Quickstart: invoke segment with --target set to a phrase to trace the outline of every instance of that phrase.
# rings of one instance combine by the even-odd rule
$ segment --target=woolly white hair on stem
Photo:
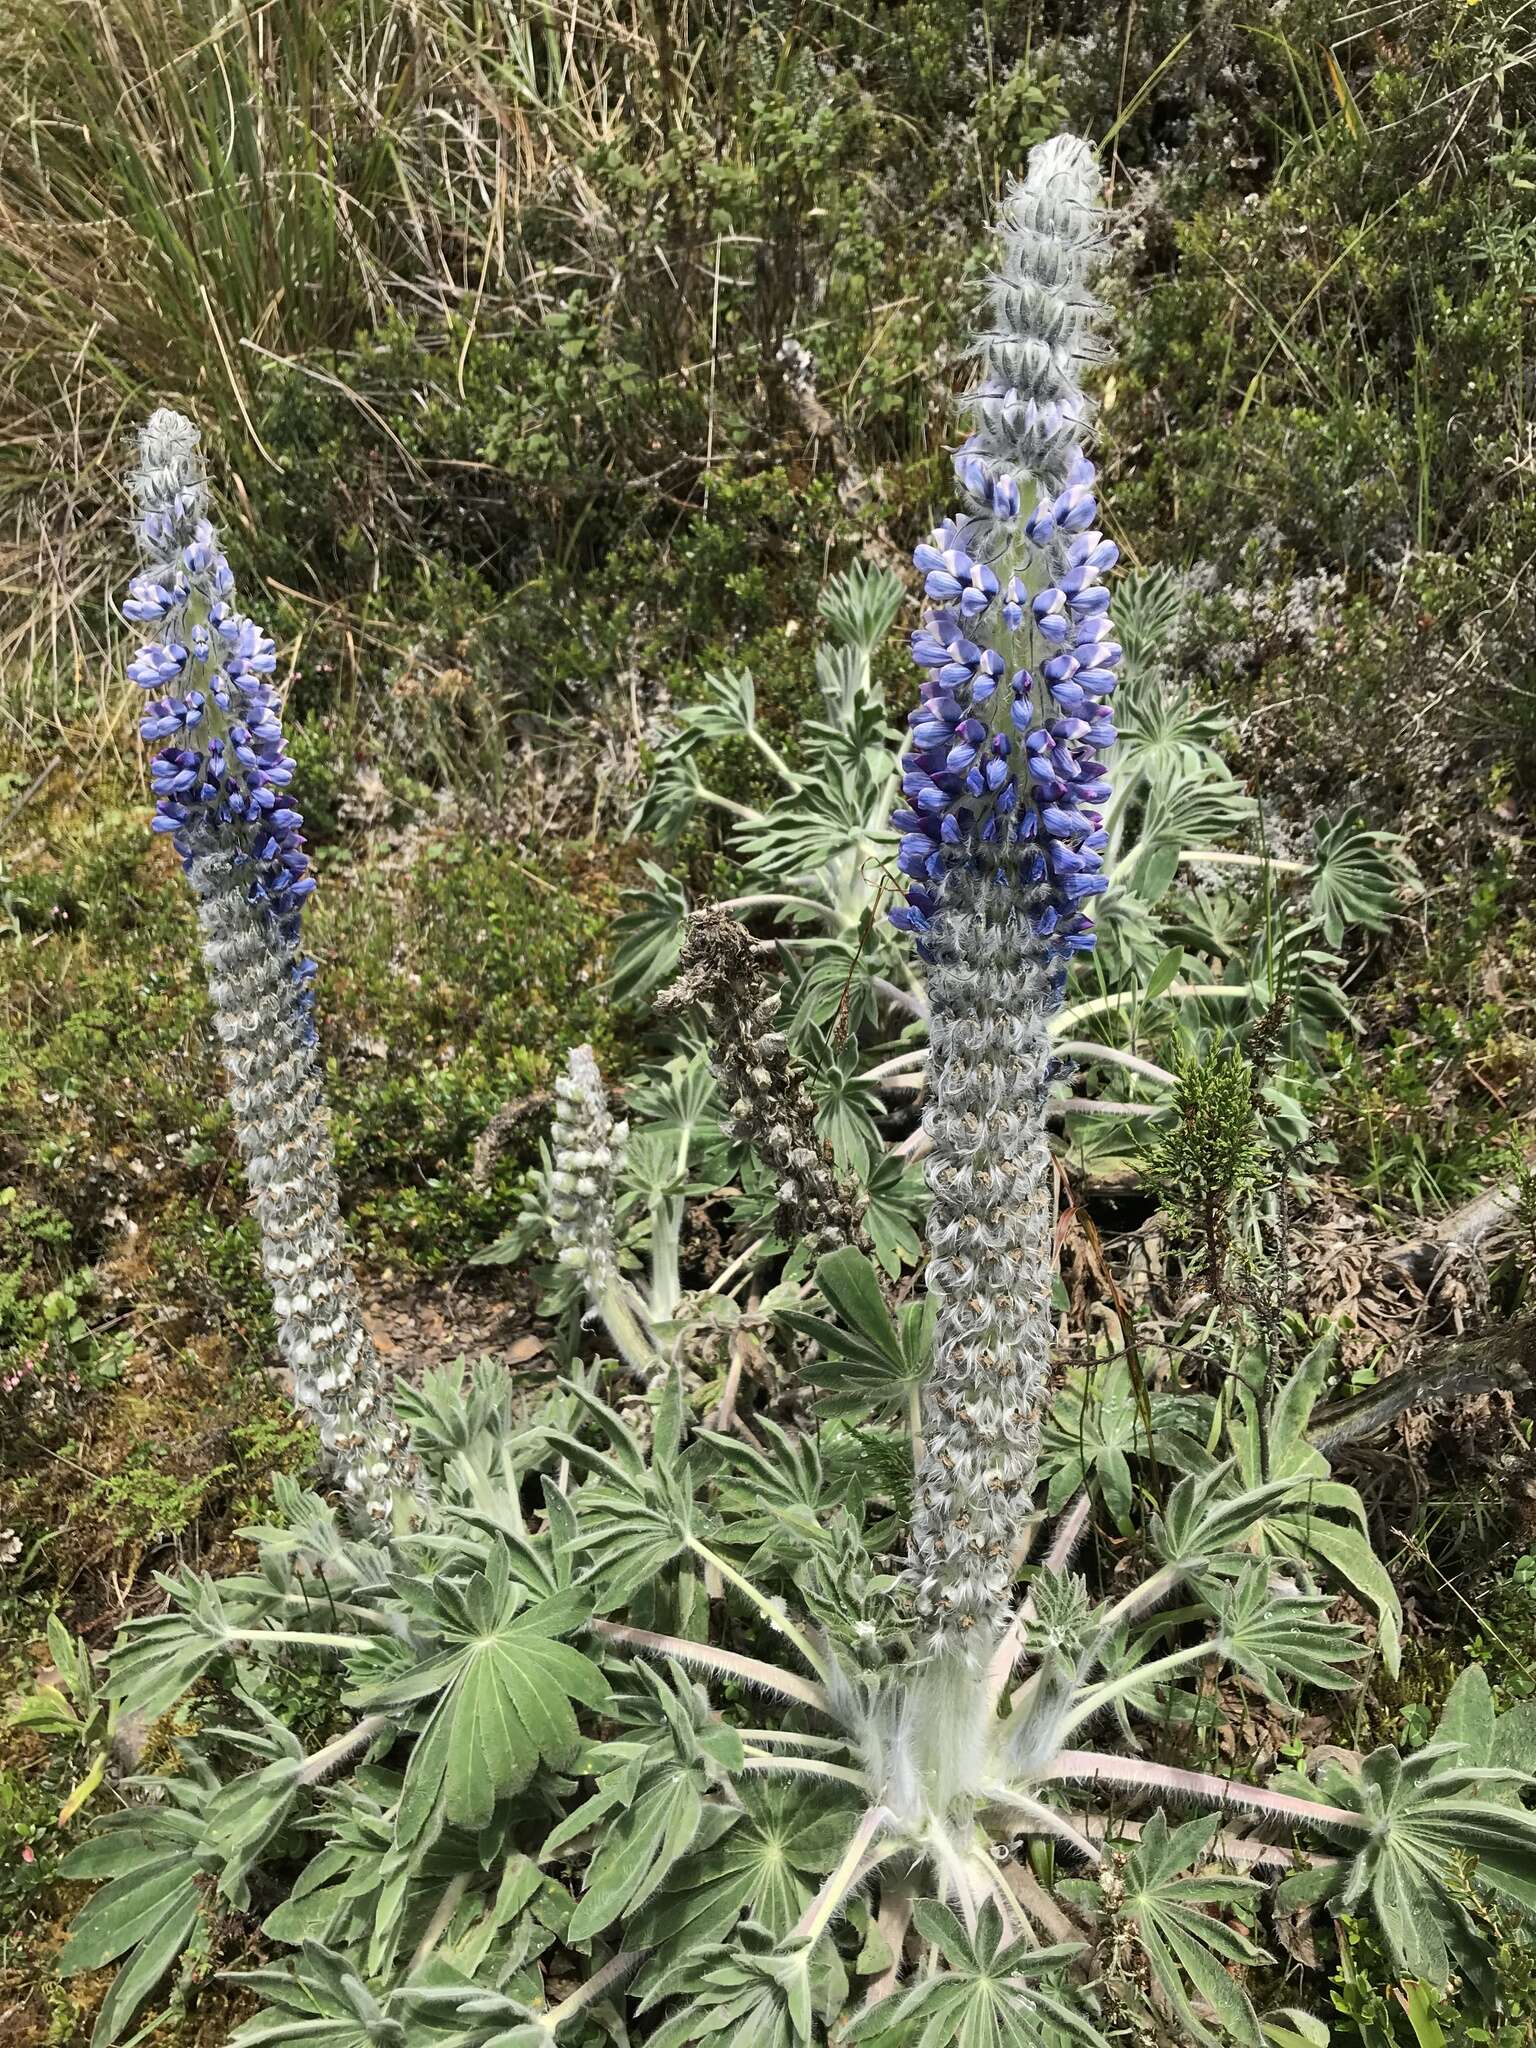
[[[626,1123],[613,1118],[597,1061],[589,1044],[571,1049],[565,1072],[555,1082],[556,1103],[553,1118],[552,1235],[560,1262],[579,1270],[595,1299],[618,1271],[614,1206],[616,1181],[623,1168],[628,1132]]]
[[[580,1272],[589,1303],[589,1317],[600,1317],[622,1360],[649,1382],[665,1365],[649,1331],[645,1308],[620,1270],[616,1201],[617,1182],[623,1169],[628,1136],[628,1124],[613,1117],[600,1070],[589,1044],[571,1050],[565,1072],[557,1080],[552,1136],[552,1235],[560,1262]]]

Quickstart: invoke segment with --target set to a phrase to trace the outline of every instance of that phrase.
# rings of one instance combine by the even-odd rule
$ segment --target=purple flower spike
[[[130,584],[122,613],[132,622],[159,626],[161,638],[136,650],[126,673],[141,689],[158,692],[140,724],[141,738],[162,748],[151,764],[151,787],[157,802],[150,829],[170,838],[188,871],[210,854],[230,857],[251,902],[265,905],[301,993],[295,999],[307,1033],[312,965],[298,950],[300,906],[313,891],[299,808],[284,795],[294,776],[271,683],[277,664],[275,644],[261,628],[234,608],[234,579],[204,508],[204,490],[163,490],[151,464],[141,486],[159,494],[140,519],[139,532],[149,561]],[[200,684],[183,697],[167,693],[186,676]],[[175,424],[180,448],[190,430],[172,415],[156,416]]]
[[[923,680],[909,723],[913,752],[904,760],[903,801],[892,820],[900,834],[897,865],[914,886],[892,922],[923,940],[934,933],[946,879],[961,871],[980,877],[1014,901],[1051,961],[1052,987],[1062,986],[1066,960],[1093,947],[1093,923],[1083,908],[1106,887],[1101,865],[1110,840],[1099,809],[1111,794],[1100,754],[1115,736],[1108,708],[1122,654],[1108,616],[1109,596],[1100,579],[1118,560],[1118,549],[1099,532],[1095,470],[1078,449],[1064,461],[1055,493],[1020,522],[1018,482],[982,457],[979,437],[956,456],[956,474],[977,516],[946,520],[913,555],[932,605],[910,645]],[[977,398],[1047,439],[1062,425],[1029,397],[1001,385]],[[1006,630],[1010,654],[1027,662],[1008,675],[992,638]]]

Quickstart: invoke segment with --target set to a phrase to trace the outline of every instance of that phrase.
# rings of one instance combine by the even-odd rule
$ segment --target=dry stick
[[[721,1399],[710,1423],[711,1428],[722,1434],[729,1430],[735,1417],[736,1405],[747,1356],[752,1340],[747,1329],[739,1325],[731,1341],[730,1366]],[[754,1313],[759,1304],[760,1296],[754,1289],[748,1296],[748,1313]]]
[[[1407,1409],[1438,1400],[1462,1399],[1486,1392],[1519,1390],[1536,1382],[1536,1317],[1526,1317],[1465,1338],[1441,1338],[1428,1345],[1418,1364],[1393,1374],[1377,1386],[1355,1396],[1326,1404],[1315,1413],[1307,1433],[1309,1442],[1329,1457],[1340,1447],[1379,1433]]]
[[[449,1882],[412,1958],[410,1968],[411,1976],[420,1970],[431,1956],[448,1927],[469,1885],[473,1872],[461,1871]]]
[[[1025,1863],[1014,1859],[1002,1867],[1002,1878],[1015,1894],[1026,1914],[1048,1934],[1054,1942],[1079,1944],[1083,1939],[1082,1931],[1061,1909]],[[1090,1972],[1086,1959],[1081,1957],[1070,1967],[1070,1973],[1085,1982]]]

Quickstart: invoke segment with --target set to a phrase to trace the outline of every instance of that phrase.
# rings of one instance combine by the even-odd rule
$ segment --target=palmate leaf
[[[1264,1483],[1235,1489],[1232,1484],[1237,1462],[1230,1460],[1203,1473],[1182,1478],[1169,1495],[1163,1514],[1152,1517],[1148,1527],[1151,1549],[1167,1564],[1194,1573],[1207,1569],[1220,1554],[1241,1544],[1255,1524],[1304,1489],[1293,1475],[1281,1474]]]
[[[724,2039],[733,2048],[811,2048],[817,2017],[830,2024],[846,1992],[846,1975],[830,1941],[794,1940],[777,1945],[766,1930],[748,1923],[729,1948],[713,1947],[691,1961],[684,1973],[690,1995],[686,2007],[650,2036],[650,2048],[687,2048]]]
[[[818,599],[818,610],[839,641],[869,657],[885,638],[895,620],[905,594],[902,582],[891,570],[856,562],[829,580]]]
[[[697,736],[679,730],[665,737],[659,749],[656,769],[651,782],[629,820],[629,833],[642,833],[663,845],[674,845],[688,827],[700,802],[704,800],[704,787],[692,751],[700,744]]]
[[[701,1430],[697,1440],[708,1445],[723,1469],[717,1508],[720,1517],[719,1542],[731,1546],[760,1546],[758,1554],[763,1565],[779,1558],[795,1564],[820,1544],[832,1513],[845,1502],[851,1486],[851,1474],[829,1483],[815,1437],[797,1437],[765,1417],[756,1425],[766,1448]]]
[[[863,1219],[881,1265],[894,1280],[905,1267],[917,1265],[923,1252],[916,1226],[926,1207],[926,1190],[920,1167],[904,1161],[894,1153],[884,1153],[864,1176],[863,1185],[867,1203]]]
[[[1241,2043],[1244,2048],[1265,2048],[1259,2022],[1249,1999],[1227,1967],[1264,1963],[1265,1953],[1217,1913],[1243,1909],[1261,1888],[1252,1880],[1218,1873],[1184,1874],[1204,1857],[1222,1821],[1219,1814],[1197,1818],[1170,1832],[1161,1810],[1147,1824],[1123,1871],[1124,1895],[1118,1912],[1134,1926],[1138,1942],[1159,1986],[1193,2040],[1203,2044]],[[1213,2030],[1197,2009],[1196,2000],[1214,2016],[1220,2031]]]
[[[813,875],[844,855],[861,858],[872,849],[867,829],[867,814],[858,792],[850,790],[841,778],[814,778],[807,786],[776,801],[765,816],[738,824],[732,835],[734,851],[747,867],[782,889]]]
[[[401,1842],[416,1841],[435,1819],[476,1828],[489,1822],[497,1800],[524,1787],[541,1761],[553,1767],[569,1762],[581,1739],[572,1702],[600,1711],[608,1705],[608,1686],[596,1664],[558,1639],[581,1627],[591,1612],[588,1597],[570,1590],[534,1604],[512,1576],[499,1544],[488,1567],[460,1588],[447,1580],[403,1582],[400,1588],[436,1637],[435,1654],[410,1660],[350,1696],[357,1706],[384,1707],[436,1701],[408,1764],[396,1824]]]
[[[161,1614],[135,1617],[124,1624],[109,1663],[109,1689],[122,1714],[142,1715],[147,1722],[157,1719],[232,1645],[232,1623],[219,1589],[213,1580],[185,1571],[171,1575],[156,1573],[156,1582],[168,1597],[167,1609]]]
[[[1165,850],[1176,857],[1181,851],[1218,847],[1233,839],[1253,817],[1258,806],[1228,771],[1207,766],[1196,772],[1159,766],[1158,772],[1149,776],[1139,836],[1134,851],[1117,862],[1115,877],[1148,902],[1157,902],[1177,871],[1155,857]]]
[[[1153,1432],[1150,1445],[1134,1382],[1124,1360],[1110,1360],[1085,1371],[1073,1368],[1052,1400],[1042,1432],[1039,1467],[1050,1483],[1045,1504],[1048,1512],[1058,1512],[1085,1483],[1092,1483],[1120,1528],[1129,1530],[1134,1500],[1129,1460],[1155,1455],[1157,1462],[1184,1473],[1200,1468],[1199,1446],[1208,1429],[1208,1402],[1196,1396],[1154,1393],[1148,1398]]]
[[[626,1005],[642,1000],[672,977],[680,956],[689,910],[688,898],[681,883],[660,866],[644,860],[639,866],[650,887],[625,892],[624,901],[628,906],[615,923],[612,985],[615,1002]]]
[[[700,701],[683,706],[677,713],[678,725],[682,732],[704,740],[718,740],[736,738],[756,724],[755,682],[750,669],[705,672],[701,679],[704,695]]]
[[[448,1829],[428,1845],[396,1846],[391,1821],[400,1781],[394,1775],[383,1804],[362,1803],[351,1789],[339,1794],[323,1824],[325,1847],[303,1870],[288,1898],[268,1915],[262,1929],[272,1938],[296,1947],[308,1939],[354,1955],[369,1977],[387,1981],[402,1955],[411,1955],[440,1907],[446,1891],[488,1862],[495,1871],[491,1837]],[[571,1910],[570,1896],[523,1855],[509,1853],[494,1884],[491,1875],[467,1892],[435,1953],[463,1969],[476,1968],[494,1939],[499,1964],[516,1969],[556,1940]]]
[[[1359,1812],[1369,1833],[1351,1862],[1337,1871],[1303,1874],[1310,1882],[1287,1881],[1280,1897],[1331,1898],[1337,1910],[1355,1912],[1368,1903],[1397,1970],[1443,1985],[1454,1968],[1477,1968],[1487,1956],[1483,1937],[1453,1893],[1453,1858],[1473,1858],[1479,1879],[1527,1906],[1536,1901],[1536,1816],[1499,1800],[1506,1791],[1532,1788],[1526,1775],[1463,1763],[1461,1745],[1437,1742],[1406,1759],[1390,1746],[1371,1753],[1354,1775],[1332,1765],[1319,1776],[1318,1793],[1333,1804]]]
[[[862,2015],[842,2038],[852,2048],[1039,2048],[1043,2039],[1083,2044],[1083,2048],[1105,2048],[1104,2037],[1056,1988],[1039,1980],[1052,1978],[1078,1950],[1072,1944],[1038,1949],[1024,1941],[1008,1942],[997,1906],[989,1900],[979,1914],[974,1934],[969,1932],[949,1907],[924,1899],[913,1908],[918,1931],[940,1952],[946,1966]]]
[[[675,1765],[658,1765],[645,1772],[631,1801],[606,1823],[602,1841],[586,1872],[583,1892],[567,1931],[572,1943],[586,1942],[653,1895],[695,1840],[703,1812],[703,1788],[696,1773]]]
[[[883,1107],[877,1086],[858,1073],[861,1049],[851,1033],[840,1045],[814,1026],[807,1025],[796,1046],[807,1062],[809,1087],[816,1104],[815,1129],[831,1148],[838,1167],[863,1179],[884,1152],[876,1120]]]
[[[204,1825],[199,1814],[173,1809],[140,1809],[110,1817],[97,1834],[70,1854],[61,1870],[70,1879],[108,1880],[76,1917],[56,1968],[65,1977],[120,1961],[120,1968],[102,2004],[92,2036],[92,2048],[108,2048],[126,2033],[190,1941],[199,1924],[203,1900],[202,1878],[217,1865],[206,1849]]]
[[[1357,812],[1332,822],[1320,816],[1314,823],[1315,865],[1311,880],[1311,910],[1330,948],[1340,946],[1346,930],[1353,925],[1379,933],[1387,930],[1398,908],[1401,892],[1413,873],[1397,835],[1369,828]]]
[[[1454,1861],[1469,1858],[1478,1880],[1528,1911],[1536,1910],[1536,1817],[1519,1803],[1536,1790],[1536,1714],[1529,1703],[1496,1716],[1485,1672],[1472,1666],[1453,1685],[1430,1745],[1405,1760],[1394,1747],[1376,1750],[1354,1774],[1332,1764],[1319,1777],[1315,1795],[1362,1815],[1369,1833],[1350,1863],[1332,1869],[1300,1873],[1280,1888],[1281,1903],[1328,1901],[1343,1912],[1369,1905],[1397,1970],[1443,1985],[1453,1968],[1475,1971],[1485,1968],[1489,1953],[1482,1933],[1456,1896]]]
[[[267,2009],[238,2028],[230,2037],[229,2048],[278,2048],[278,2044],[303,2043],[312,2048],[411,2048],[405,2025],[391,2017],[347,1959],[316,1943],[306,1941],[299,1955],[271,1968],[231,1974],[229,1979],[261,1997]]]
[[[1331,1333],[1315,1344],[1264,1414],[1258,1361],[1248,1361],[1238,1378],[1238,1404],[1228,1435],[1235,1456],[1234,1485],[1253,1487],[1265,1467],[1275,1479],[1291,1478],[1294,1496],[1255,1513],[1247,1547],[1264,1556],[1316,1560],[1375,1611],[1382,1660],[1394,1674],[1400,1662],[1401,1603],[1390,1576],[1370,1545],[1364,1506],[1354,1488],[1331,1478],[1328,1462],[1306,1437],[1312,1413],[1324,1387],[1336,1346]]]
[[[785,1937],[850,1839],[859,1809],[852,1791],[821,1783],[813,1787],[789,1781],[746,1778],[738,1782],[739,1812],[708,1806],[698,1847],[674,1869],[663,1894],[650,1900],[624,1927],[624,1946],[655,1948],[639,1985],[657,1996],[673,1970],[710,1945],[722,1941],[745,1912],[777,1939]]]
[[[599,1608],[606,1613],[632,1599],[636,1592],[666,1572],[687,1550],[687,1536],[697,1519],[686,1474],[677,1474],[667,1483],[642,1488],[600,1482],[582,1487],[578,1500],[577,1546],[589,1570],[589,1586]],[[551,1441],[560,1450],[571,1441],[557,1435]]]
[[[1117,580],[1114,605],[1117,636],[1125,648],[1125,669],[1137,684],[1171,659],[1188,600],[1188,592],[1184,577],[1177,571],[1161,565],[1150,570],[1125,574]]]
[[[809,1024],[825,1029],[839,1023],[858,1037],[873,1032],[880,1014],[873,976],[880,967],[883,948],[877,935],[857,927],[847,936],[802,937],[797,941],[802,971],[795,989],[791,1033],[798,1038]],[[791,910],[780,915],[797,922],[810,914]]]
[[[725,1142],[721,1125],[721,1106],[706,1044],[690,1044],[659,1067],[647,1068],[632,1086],[627,1100],[632,1144],[638,1131],[666,1144],[696,1172],[701,1171],[700,1161],[722,1155]]]
[[[1327,1618],[1327,1601],[1293,1588],[1278,1587],[1270,1566],[1260,1563],[1249,1567],[1231,1588],[1218,1595],[1219,1648],[1224,1656],[1282,1706],[1290,1704],[1291,1685],[1296,1681],[1329,1690],[1344,1690],[1355,1680],[1347,1668],[1364,1654],[1357,1630]]]
[[[637,1691],[615,1705],[620,1719],[641,1729],[643,1740],[595,1746],[582,1763],[599,1777],[598,1793],[568,1814],[545,1841],[541,1861],[593,1826],[601,1826],[600,1843],[585,1873],[582,1896],[564,1933],[568,1943],[583,1943],[653,1896],[698,1837],[707,1796],[743,1767],[744,1749],[738,1732],[714,1716],[707,1694],[675,1663],[666,1675],[642,1664],[632,1670]]]
[[[820,1258],[816,1268],[816,1284],[838,1321],[787,1309],[779,1310],[775,1319],[801,1336],[815,1341],[825,1355],[803,1373],[808,1383],[825,1390],[822,1408],[827,1413],[850,1414],[903,1410],[929,1370],[935,1305],[930,1298],[904,1306],[895,1320],[887,1306],[873,1265],[862,1253],[846,1247]]]
[[[679,1455],[684,1407],[680,1378],[674,1371],[656,1408],[649,1461],[638,1439],[617,1414],[585,1389],[572,1385],[572,1395],[583,1415],[595,1421],[607,1438],[609,1449],[599,1449],[562,1430],[547,1431],[548,1444],[591,1478],[575,1496],[577,1523],[576,1545],[589,1566],[589,1589],[604,1612],[626,1602],[682,1556],[698,1517],[688,1463]]]

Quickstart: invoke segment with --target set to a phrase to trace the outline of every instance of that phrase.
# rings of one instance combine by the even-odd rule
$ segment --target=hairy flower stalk
[[[313,888],[270,676],[277,665],[272,641],[234,605],[234,580],[208,517],[208,493],[197,428],[175,411],[158,410],[139,434],[139,466],[130,479],[143,562],[122,609],[127,620],[159,633],[136,651],[127,675],[148,694],[140,736],[161,746],[152,763],[156,831],[172,838],[197,900],[208,985],[285,1361],[299,1402],[311,1413],[346,1493],[381,1521],[411,1488],[411,1463],[385,1372],[364,1324],[339,1214],[334,1157],[312,1016],[314,963],[301,951],[301,907]]]
[[[771,983],[749,932],[722,911],[705,909],[690,918],[676,982],[657,999],[659,1009],[700,1006],[711,1021],[710,1058],[736,1139],[751,1145],[777,1176],[778,1231],[788,1244],[805,1244],[815,1257],[849,1244],[868,1249],[860,1201],[839,1175],[830,1149],[815,1129],[815,1107],[785,1034],[774,1027],[782,996]]]
[[[623,1168],[628,1124],[613,1118],[600,1071],[590,1045],[581,1045],[568,1054],[566,1072],[557,1079],[552,1135],[552,1234],[559,1262],[580,1271],[591,1308],[600,1316],[624,1362],[651,1379],[664,1363],[647,1331],[644,1310],[620,1270],[614,1191]]]
[[[1098,531],[1095,473],[1078,440],[1089,412],[1076,369],[1100,351],[1088,283],[1100,255],[1098,180],[1088,147],[1067,137],[1040,147],[1002,209],[1003,266],[990,291],[991,330],[981,338],[984,377],[970,402],[978,426],[955,460],[966,504],[914,553],[930,605],[911,645],[923,676],[903,768],[900,864],[913,886],[892,922],[913,933],[927,968],[931,1013],[928,1285],[938,1300],[934,1355],[923,1407],[924,1452],[915,1487],[910,1576],[917,1606],[938,1647],[985,1659],[1006,1622],[1020,1528],[1029,1510],[1050,1367],[1054,1202],[1044,1116],[1055,1070],[1048,1031],[1072,957],[1095,943],[1088,905],[1103,888],[1105,750],[1116,737],[1107,703],[1120,659],[1100,578],[1118,552]]]

